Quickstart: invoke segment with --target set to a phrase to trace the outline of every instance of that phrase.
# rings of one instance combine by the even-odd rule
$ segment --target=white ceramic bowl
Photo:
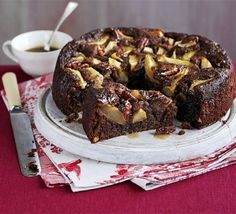
[[[20,65],[23,70],[28,74],[35,77],[51,73],[54,71],[57,59],[62,47],[70,41],[73,40],[71,36],[65,33],[61,32],[56,33],[51,45],[53,47],[57,47],[58,49],[54,51],[44,52],[32,52],[26,51],[32,48],[43,46],[48,40],[52,32],[47,30],[40,30],[34,31],[24,33],[19,35],[14,38],[3,43],[2,47],[3,51],[7,56]]]

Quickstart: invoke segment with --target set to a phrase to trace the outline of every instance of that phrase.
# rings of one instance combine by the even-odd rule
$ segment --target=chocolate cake
[[[201,128],[209,125],[219,120],[229,109],[234,98],[234,76],[232,67],[229,57],[219,44],[199,35],[189,35],[181,33],[165,32],[158,29],[122,28],[107,28],[94,30],[67,44],[60,53],[55,70],[52,87],[53,99],[60,110],[67,115],[76,114],[83,110],[82,124],[87,135],[92,143],[105,139],[129,133],[151,129],[157,129],[157,133],[167,133],[174,130],[172,122],[175,117],[179,120],[193,128]]]
[[[83,105],[87,107],[83,109],[82,123],[85,131],[90,141],[94,143],[100,140],[108,139],[117,136],[124,134],[152,129],[163,128],[167,131],[171,132],[174,130],[173,121],[176,115],[176,107],[172,100],[158,91],[131,90],[119,83],[108,83],[103,87],[98,89],[93,87],[89,88],[86,94]]]

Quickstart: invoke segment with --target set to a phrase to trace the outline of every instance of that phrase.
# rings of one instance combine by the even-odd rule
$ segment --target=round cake
[[[82,111],[82,122],[85,132],[92,143],[124,134],[152,129],[156,129],[157,133],[169,133],[175,130],[173,123],[175,118],[190,128],[202,128],[219,120],[229,110],[234,98],[234,86],[235,78],[231,62],[225,51],[215,42],[199,35],[190,35],[181,33],[165,32],[159,29],[133,28],[107,28],[94,30],[67,44],[62,50],[59,55],[54,74],[52,88],[53,99],[58,107],[64,114],[73,117]]]

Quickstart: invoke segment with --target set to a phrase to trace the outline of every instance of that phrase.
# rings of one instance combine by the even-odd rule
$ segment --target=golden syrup
[[[170,137],[170,134],[155,134],[154,137],[155,138],[159,139],[164,140]]]
[[[131,139],[138,138],[139,137],[139,133],[135,132],[135,133],[128,134],[127,137]]]

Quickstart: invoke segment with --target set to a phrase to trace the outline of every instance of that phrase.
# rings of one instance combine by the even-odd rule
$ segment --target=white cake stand
[[[153,164],[162,163],[183,161],[209,154],[229,144],[236,135],[236,102],[235,100],[231,108],[222,120],[206,128],[199,130],[185,130],[185,135],[178,135],[180,128],[177,127],[177,130],[166,139],[161,139],[154,137],[155,130],[140,132],[138,137],[134,138],[130,138],[127,136],[123,136],[117,137],[94,144],[91,144],[86,135],[81,124],[74,122],[68,123],[64,121],[66,117],[56,106],[52,98],[50,89],[46,89],[39,97],[36,105],[34,118],[36,126],[40,133],[49,141],[59,147],[67,151],[80,156],[106,162],[126,164]]]

